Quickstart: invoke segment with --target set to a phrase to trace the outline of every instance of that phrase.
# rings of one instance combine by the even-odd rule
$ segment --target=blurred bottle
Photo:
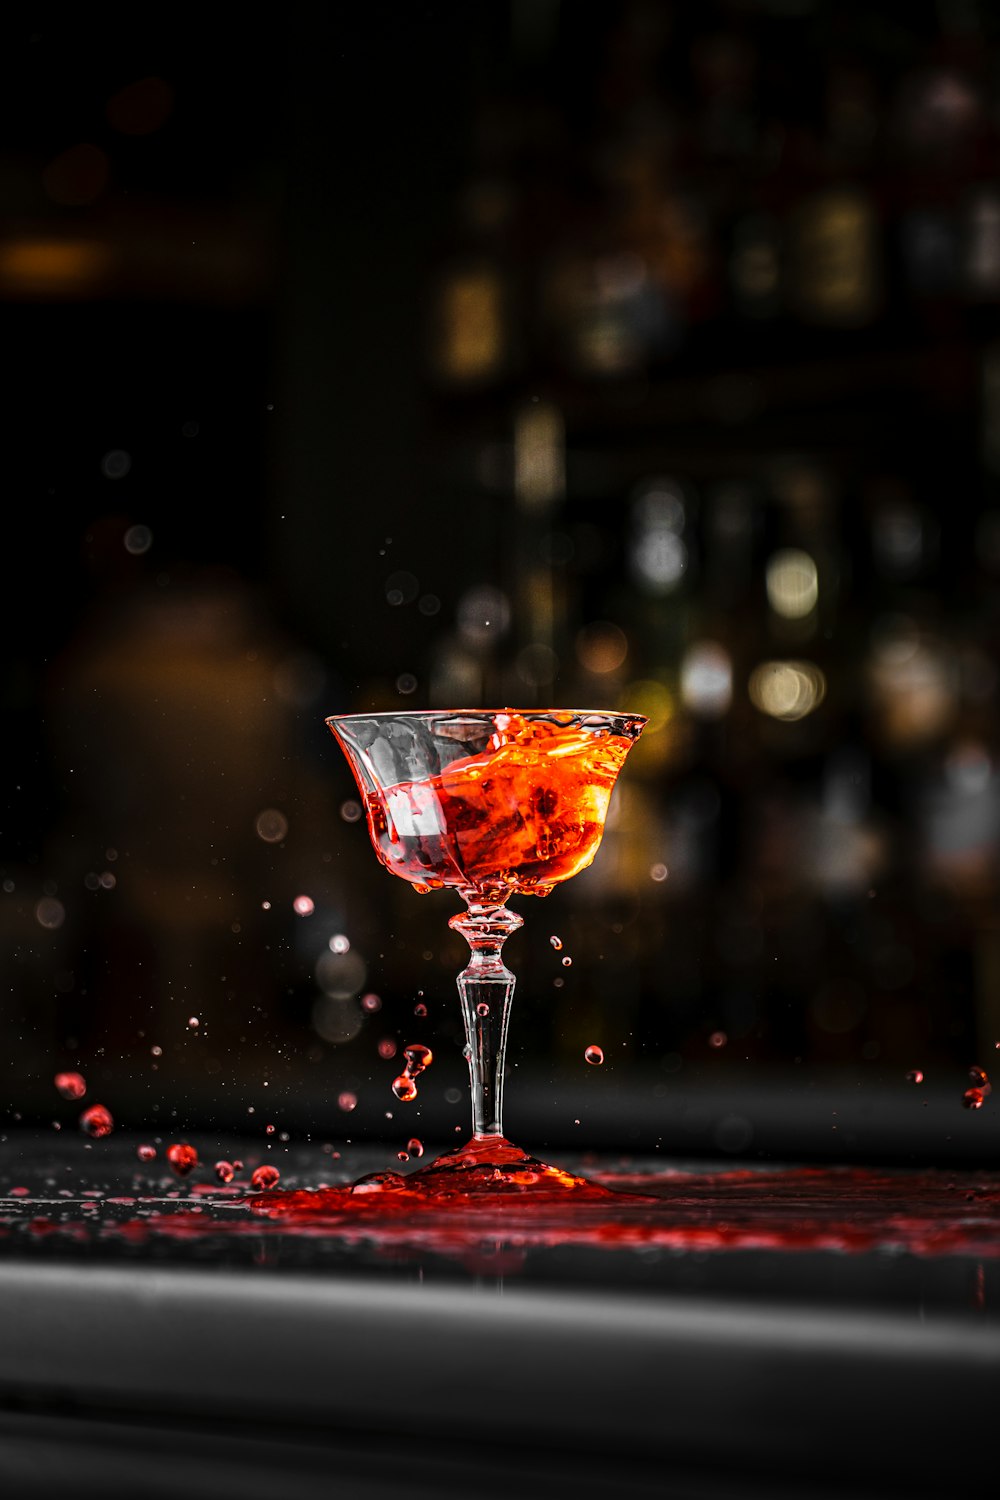
[[[461,222],[456,244],[441,271],[432,298],[431,361],[434,371],[444,383],[461,387],[489,385],[508,372],[514,361],[517,340],[513,280],[507,252],[507,238],[516,209],[513,187],[501,178],[485,176],[473,179],[466,188],[460,214]]]
[[[790,229],[789,295],[793,307],[805,322],[856,328],[871,323],[879,311],[881,298],[879,228],[874,206],[868,193],[859,187],[845,187],[821,192],[803,202],[793,217]]]

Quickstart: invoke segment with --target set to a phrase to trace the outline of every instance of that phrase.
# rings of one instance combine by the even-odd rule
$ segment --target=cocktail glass
[[[331,716],[325,721],[346,754],[362,794],[372,843],[381,863],[420,892],[453,888],[466,905],[448,924],[467,939],[472,956],[458,978],[471,1083],[473,1133],[470,1142],[415,1173],[429,1184],[458,1173],[464,1186],[486,1183],[513,1187],[582,1185],[580,1179],[534,1160],[504,1138],[502,1120],[504,1057],[515,977],[502,961],[503,942],[524,923],[506,904],[515,893],[543,896],[590,864],[600,845],[611,794],[627,755],[646,721],[639,715],[609,712],[504,709]],[[420,1069],[419,1048],[410,1075]]]

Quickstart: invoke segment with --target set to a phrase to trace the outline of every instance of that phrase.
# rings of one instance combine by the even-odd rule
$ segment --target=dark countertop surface
[[[560,1156],[559,1163],[653,1200],[586,1212],[578,1208],[526,1213],[518,1205],[384,1220],[372,1213],[290,1223],[249,1208],[247,1178],[261,1160],[280,1166],[281,1189],[341,1182],[399,1165],[390,1149],[190,1137],[204,1163],[183,1181],[164,1168],[165,1137],[152,1164],[138,1162],[134,1136],[94,1141],[24,1131],[0,1147],[0,1475],[9,1493],[251,1496],[546,1493],[811,1496],[956,1493],[992,1424],[1000,1365],[1000,1176],[976,1171],[747,1166]],[[213,1162],[238,1157],[245,1167],[230,1187],[214,1181]]]

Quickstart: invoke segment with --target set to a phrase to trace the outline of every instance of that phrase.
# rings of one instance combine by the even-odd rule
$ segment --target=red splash
[[[187,1176],[198,1163],[198,1157],[197,1150],[188,1143],[173,1143],[167,1149],[166,1154],[168,1162],[175,1173],[179,1176]]]
[[[79,1123],[82,1130],[95,1138],[101,1138],[110,1134],[114,1128],[114,1120],[109,1110],[101,1104],[94,1104],[81,1114]]]
[[[65,1099],[72,1101],[80,1100],[85,1094],[87,1087],[84,1076],[77,1072],[58,1072],[54,1078],[54,1085],[59,1094]]]

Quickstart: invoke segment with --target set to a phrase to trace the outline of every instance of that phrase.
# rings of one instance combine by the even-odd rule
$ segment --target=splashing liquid
[[[54,1086],[62,1098],[72,1101],[76,1101],[84,1097],[87,1087],[84,1076],[77,1072],[60,1072],[54,1076]]]
[[[390,1218],[424,1210],[479,1210],[489,1213],[513,1199],[538,1208],[559,1204],[611,1204],[644,1200],[632,1194],[622,1194],[557,1167],[540,1162],[502,1138],[473,1138],[465,1146],[442,1154],[434,1162],[407,1175],[390,1171],[371,1174],[346,1187],[285,1193],[275,1200],[268,1200],[267,1212],[289,1217],[352,1213],[360,1200],[364,1201],[366,1214],[387,1214]],[[422,1155],[423,1147],[419,1141],[409,1141],[406,1154]],[[259,1210],[260,1199],[250,1205]]]
[[[271,1164],[264,1164],[256,1168],[251,1177],[251,1186],[257,1190],[274,1188],[280,1180],[280,1171]]]
[[[626,735],[594,735],[578,724],[526,719],[510,713],[483,752],[454,761],[440,775],[365,794],[369,828],[376,854],[391,872],[411,882],[422,893],[447,886],[475,892],[482,900],[504,900],[513,892],[544,895],[591,863],[600,844],[612,789],[633,741]]]
[[[187,1176],[198,1163],[198,1155],[196,1149],[188,1143],[173,1143],[167,1149],[166,1155],[169,1163],[174,1172],[180,1176]]]
[[[971,1110],[980,1110],[993,1089],[985,1069],[977,1066],[971,1066],[968,1071],[972,1086],[965,1091],[962,1102],[964,1107]]]
[[[414,1079],[433,1062],[433,1054],[430,1048],[422,1044],[412,1043],[403,1048],[406,1063],[403,1073],[395,1078],[391,1086],[394,1094],[401,1102],[412,1102],[417,1096],[418,1090]]]
[[[497,1160],[497,1147],[474,1141],[445,1160],[447,1169],[435,1178],[435,1163],[408,1174],[382,1171],[343,1188],[285,1192],[249,1200],[254,1224],[270,1223],[275,1231],[327,1235],[376,1246],[395,1260],[404,1248],[420,1254],[430,1250],[469,1262],[481,1252],[485,1238],[524,1250],[575,1245],[608,1251],[658,1248],[701,1255],[729,1251],[866,1253],[892,1246],[922,1256],[961,1255],[1000,1259],[1000,1179],[994,1174],[888,1171],[865,1168],[738,1169],[706,1174],[673,1169],[650,1173],[607,1172],[586,1180],[530,1160],[511,1146],[507,1165]],[[465,1162],[465,1178],[452,1170],[455,1161]]]
[[[114,1128],[113,1118],[109,1110],[101,1104],[94,1104],[81,1114],[79,1123],[82,1130],[96,1139],[105,1137],[111,1133]]]

